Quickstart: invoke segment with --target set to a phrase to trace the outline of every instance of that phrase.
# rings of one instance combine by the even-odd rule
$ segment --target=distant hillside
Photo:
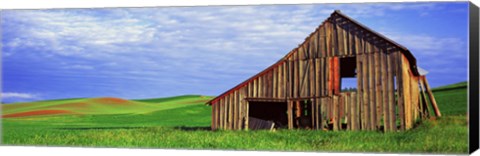
[[[143,99],[133,99],[132,101],[144,102],[153,103],[158,103],[167,102],[183,100],[194,99],[199,99],[214,98],[211,96],[193,95],[181,95],[183,96],[179,96],[169,97],[161,98]]]
[[[434,92],[436,91],[449,90],[454,89],[467,88],[468,83],[466,82],[468,81],[463,81],[465,82],[461,82],[453,84],[442,86],[434,88],[432,88],[433,93]]]
[[[194,95],[186,95],[180,96],[162,98],[137,100],[129,100],[111,97],[91,98],[60,99],[54,100],[8,104],[2,104],[2,117],[6,118],[48,115],[80,115],[103,114],[142,114],[156,111],[183,107],[194,104],[203,104],[212,98],[208,96]]]

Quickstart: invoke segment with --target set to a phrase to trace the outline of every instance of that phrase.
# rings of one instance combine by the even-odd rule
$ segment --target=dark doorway
[[[270,129],[264,125],[271,125],[267,123],[274,123],[274,127],[275,129],[284,128],[288,128],[287,107],[287,102],[261,102],[249,101],[249,129]]]
[[[295,104],[293,108],[294,113],[295,115],[294,120],[294,128],[305,129],[311,129],[313,128],[312,121],[312,102],[309,100],[299,100],[294,102]]]

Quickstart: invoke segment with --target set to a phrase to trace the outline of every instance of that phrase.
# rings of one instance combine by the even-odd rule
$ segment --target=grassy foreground
[[[442,113],[443,117],[436,120],[425,121],[417,127],[409,131],[396,133],[368,132],[354,132],[346,131],[334,132],[303,130],[281,130],[273,132],[265,131],[209,131],[211,116],[210,107],[203,105],[204,101],[212,97],[207,98],[200,96],[185,96],[161,99],[136,100],[128,101],[133,103],[148,106],[150,112],[138,107],[139,111],[129,112],[106,110],[85,111],[81,113],[58,115],[27,116],[2,119],[3,129],[3,144],[18,145],[67,146],[100,147],[127,147],[150,148],[201,149],[259,150],[304,151],[334,151],[357,152],[389,152],[412,153],[448,153],[465,154],[468,150],[468,124],[466,120],[467,100],[467,93],[466,82],[449,87],[443,87],[433,91]],[[3,115],[16,112],[4,107]],[[68,100],[48,106],[63,104],[68,103]],[[78,100],[92,100],[90,99],[73,99]],[[34,107],[39,110],[44,108]]]

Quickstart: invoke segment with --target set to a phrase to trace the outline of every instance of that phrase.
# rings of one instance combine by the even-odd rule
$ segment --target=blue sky
[[[442,3],[396,3],[288,5],[234,6],[126,8],[82,9],[28,10],[1,10],[2,70],[2,102],[14,102],[81,97],[103,97],[107,96],[131,99],[151,98],[189,94],[218,95],[231,88],[274,63],[296,46],[336,9],[410,49],[416,58],[419,66],[429,71],[427,77],[432,87],[439,86],[467,80],[468,42],[468,3],[464,2]]]

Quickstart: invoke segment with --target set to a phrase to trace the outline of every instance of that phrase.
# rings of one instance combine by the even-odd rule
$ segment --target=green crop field
[[[466,113],[467,109],[467,84],[465,82],[432,89],[443,116],[435,120],[428,120],[411,130],[400,132],[387,133],[372,131],[353,132],[349,131],[280,130],[274,131],[210,131],[211,108],[204,103],[214,97],[191,95],[165,98],[136,100],[126,100],[115,98],[70,99],[43,101],[26,103],[2,104],[2,113],[2,144],[15,145],[58,146],[152,148],[201,149],[254,150],[305,151],[337,151],[360,152],[443,153],[466,154],[468,150],[468,126]]]

